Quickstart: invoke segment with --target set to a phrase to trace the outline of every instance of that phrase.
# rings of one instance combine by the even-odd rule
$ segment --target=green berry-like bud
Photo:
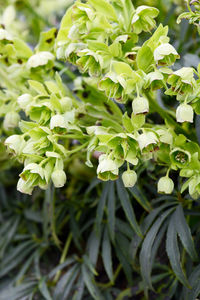
[[[125,171],[122,175],[122,179],[124,186],[128,188],[129,187],[133,187],[135,184],[137,180],[137,175],[135,171],[131,170],[129,170]]]
[[[5,115],[5,117],[3,123],[4,128],[7,130],[13,129],[13,128],[17,127],[20,120],[20,117],[18,113],[13,111],[9,112]]]
[[[188,122],[193,123],[194,114],[193,109],[190,105],[186,104],[182,104],[180,105],[179,105],[176,111],[176,116],[177,122],[183,123],[184,122]]]
[[[32,100],[32,96],[29,94],[22,94],[24,95],[19,96],[17,100],[18,103],[21,109],[26,109],[28,105],[29,105]]]
[[[149,104],[148,100],[144,97],[137,97],[132,103],[132,107],[134,115],[143,114],[145,114],[149,112]]]
[[[66,178],[67,180],[65,172],[62,170],[56,170],[52,173],[51,178],[55,187],[58,188],[63,187],[66,182]]]
[[[158,193],[171,194],[173,192],[174,186],[173,180],[168,177],[169,176],[164,176],[159,179],[157,189],[158,189]]]

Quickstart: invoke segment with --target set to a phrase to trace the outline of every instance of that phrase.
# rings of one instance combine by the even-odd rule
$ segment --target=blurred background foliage
[[[200,291],[200,267],[198,258],[191,242],[193,236],[196,248],[200,247],[200,202],[198,198],[192,206],[190,197],[186,193],[183,199],[177,190],[172,196],[158,196],[153,175],[154,165],[149,163],[139,169],[140,180],[136,187],[125,190],[119,179],[116,183],[103,183],[96,179],[96,173],[84,164],[85,153],[74,154],[68,162],[67,185],[63,188],[55,191],[51,185],[45,193],[38,189],[31,197],[16,192],[16,184],[21,166],[9,157],[1,142],[0,150],[0,300],[26,300],[30,299],[65,300],[115,299],[119,300],[128,299],[138,300],[147,299],[153,300],[186,299],[191,300],[196,298]],[[52,27],[58,28],[62,16],[72,2],[71,0],[0,0],[0,22],[15,35],[21,37],[33,47],[38,43],[40,32],[45,31]],[[134,0],[134,5],[152,5],[161,10],[157,21],[169,25],[169,33],[172,43],[181,55],[181,59],[176,67],[185,66],[197,67],[199,60],[199,38],[195,27],[184,21],[178,26],[176,20],[179,14],[186,10],[185,2],[181,0]],[[167,108],[173,101],[159,93],[158,98],[161,105]],[[62,77],[68,87],[72,88],[72,81],[67,75]],[[197,135],[199,139],[199,118],[196,122]],[[174,173],[173,179],[179,186],[179,180]],[[153,285],[153,291],[148,291],[147,286]],[[71,66],[67,66],[70,71],[75,71]],[[179,225],[181,219],[184,226]],[[177,231],[171,231],[175,226]],[[168,258],[171,257],[171,266]]]

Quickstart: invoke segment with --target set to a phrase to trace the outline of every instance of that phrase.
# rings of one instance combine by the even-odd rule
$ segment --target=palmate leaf
[[[180,261],[180,253],[178,245],[177,235],[176,224],[178,221],[176,217],[176,211],[175,211],[170,220],[169,226],[167,231],[166,248],[167,254],[169,258],[171,266],[176,276],[182,284],[190,288],[190,286],[182,268]]]
[[[74,278],[74,274],[78,275],[77,274],[77,271],[78,267],[76,263],[75,265],[74,265],[68,269],[68,270],[60,279],[57,283],[54,291],[53,298],[55,300],[61,300],[63,299],[63,295],[67,287],[71,287],[71,280],[75,280]]]
[[[194,282],[190,280],[188,281],[186,278],[181,266],[180,261],[180,252],[178,246],[178,241],[177,239],[178,235],[184,248],[187,251],[191,258],[194,261],[198,259],[191,234],[190,229],[184,217],[183,208],[179,205],[174,213],[171,218],[167,234],[166,247],[168,256],[173,270],[178,279],[182,282],[182,284],[189,288]],[[195,295],[194,288],[193,290],[193,291]]]
[[[103,300],[103,298],[100,292],[95,283],[93,275],[90,272],[87,267],[83,264],[81,267],[82,274],[84,282],[88,290],[93,298],[93,299],[98,300]]]
[[[181,205],[179,205],[176,210],[174,214],[174,218],[176,221],[176,229],[180,239],[185,249],[188,253],[193,261],[197,261],[198,260],[198,256],[195,249],[194,244],[189,226],[188,226],[184,216],[183,209]]]

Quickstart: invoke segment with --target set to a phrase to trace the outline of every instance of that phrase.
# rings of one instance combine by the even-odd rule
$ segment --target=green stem
[[[66,154],[70,155],[79,151],[85,148],[85,146],[86,148],[89,143],[90,142],[88,142],[85,143],[81,145],[82,146],[77,147],[74,149],[70,151],[67,151]]]
[[[113,286],[122,268],[122,266],[123,265],[119,264],[114,274],[113,279],[114,280],[107,282],[109,283],[97,283],[97,287],[98,286],[102,288],[106,288],[105,289]]]
[[[66,241],[63,252],[62,253],[61,259],[60,260],[60,264],[64,263],[66,257],[72,240],[72,233],[70,233]],[[59,270],[56,274],[54,280],[54,282],[57,282],[59,279],[61,274],[61,270]]]

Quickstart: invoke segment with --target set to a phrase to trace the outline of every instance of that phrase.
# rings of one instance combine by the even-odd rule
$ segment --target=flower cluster
[[[195,78],[195,73],[199,78],[199,71],[186,67],[176,70],[173,66],[180,55],[170,43],[167,26],[160,25],[156,27],[155,19],[158,14],[158,9],[143,5],[135,8],[131,1],[117,0],[88,0],[84,2],[77,0],[68,10],[64,16],[56,39],[56,30],[52,29],[41,35],[39,43],[34,52],[16,41],[2,28],[0,34],[3,50],[0,59],[5,65],[16,63],[23,47],[27,57],[20,57],[24,72],[20,79],[26,81],[18,94],[14,93],[14,110],[9,107],[12,87],[1,94],[0,104],[4,103],[8,110],[4,114],[4,128],[12,128],[19,124],[22,134],[9,136],[5,142],[9,148],[25,166],[18,184],[18,190],[30,194],[35,186],[45,189],[51,179],[56,187],[62,187],[66,180],[63,164],[71,152],[68,148],[71,140],[76,139],[87,152],[86,164],[91,167],[95,164],[94,156],[98,158],[97,175],[100,180],[116,180],[123,168],[122,180],[126,187],[133,187],[137,180],[137,168],[152,159],[155,165],[162,166],[165,173],[158,181],[158,192],[167,194],[173,191],[175,185],[169,176],[170,170],[180,171],[180,176],[190,179],[183,184],[182,191],[189,187],[190,194],[194,197],[200,196],[199,146],[181,124],[186,122],[192,123],[194,119],[194,112],[199,113],[200,80]],[[74,89],[76,96],[66,91],[61,79],[53,68],[56,58],[73,63],[85,75],[74,80]],[[175,113],[169,113],[160,106],[155,99],[155,91],[159,89],[163,89],[166,95],[175,97],[179,103]],[[160,115],[164,122],[160,125],[152,121],[151,114],[155,112]],[[152,33],[148,39],[141,45],[142,32]],[[5,54],[12,48],[16,47],[15,55],[6,59]],[[18,111],[24,111],[27,119],[20,122]],[[9,84],[5,77],[5,85]]]
[[[84,136],[79,126],[76,125],[75,113],[77,105],[75,99],[70,98],[67,94],[58,73],[54,81],[47,81],[43,84],[37,81],[29,80],[30,93],[21,95],[17,100],[19,107],[23,109],[30,121],[21,121],[19,125],[22,132],[22,135],[13,135],[7,138],[5,143],[8,147],[17,157],[17,159],[25,165],[24,169],[20,175],[20,179],[17,187],[19,191],[26,193],[31,194],[34,187],[38,186],[43,189],[46,189],[51,178],[56,187],[62,187],[66,181],[66,176],[64,170],[64,160],[69,155],[65,143],[65,137],[70,138],[73,133]]]

